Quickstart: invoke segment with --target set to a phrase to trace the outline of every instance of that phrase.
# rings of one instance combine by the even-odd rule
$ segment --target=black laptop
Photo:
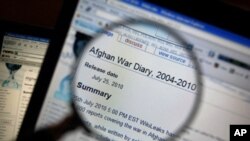
[[[245,26],[249,21],[247,12],[237,10],[232,7],[223,5],[222,3],[207,3],[207,5],[191,4],[186,2],[182,3],[168,2],[148,2],[136,0],[124,0],[120,1],[104,0],[80,0],[76,2],[65,1],[65,6],[56,29],[57,37],[54,37],[49,48],[28,108],[20,131],[19,138],[21,140],[37,131],[49,129],[52,125],[57,125],[72,113],[72,92],[71,86],[73,77],[71,71],[75,69],[75,65],[84,47],[95,38],[97,33],[102,33],[110,37],[116,37],[116,34],[112,32],[102,32],[102,29],[122,20],[143,18],[153,20],[167,26],[170,26],[180,36],[191,44],[201,71],[199,75],[202,79],[202,95],[199,107],[191,123],[182,128],[182,134],[178,135],[173,134],[170,128],[163,127],[164,120],[144,120],[145,117],[135,112],[136,108],[148,103],[154,104],[163,103],[161,99],[151,97],[145,100],[132,95],[131,103],[127,102],[126,107],[123,102],[118,100],[112,101],[113,96],[109,99],[103,100],[103,97],[108,96],[108,89],[104,88],[104,84],[111,85],[117,91],[126,87],[129,83],[119,80],[114,76],[122,77],[122,71],[113,72],[112,77],[106,68],[103,73],[104,64],[95,64],[95,62],[86,62],[84,65],[89,72],[99,74],[100,77],[104,75],[106,79],[102,84],[97,85],[78,83],[79,88],[83,89],[83,94],[87,93],[97,99],[102,99],[102,103],[94,102],[91,100],[83,100],[83,107],[79,106],[78,109],[83,111],[87,117],[94,117],[90,120],[83,121],[89,126],[101,133],[102,137],[94,137],[88,136],[83,128],[76,128],[60,136],[59,140],[92,140],[96,139],[109,140],[128,140],[132,141],[147,140],[164,140],[161,135],[176,137],[176,140],[184,141],[225,141],[229,140],[229,131],[230,125],[237,124],[250,124],[250,96],[250,49],[249,28]],[[166,42],[174,46],[180,44],[175,39],[161,31],[156,29],[149,32],[141,28],[135,29],[125,25],[123,29],[131,33],[121,34],[121,36],[117,36],[117,40],[124,45],[133,46],[138,51],[144,49],[154,55],[166,60],[172,59],[171,61],[176,63],[174,57],[168,58],[168,54],[179,55],[173,50],[167,49],[159,45],[157,41],[162,42]],[[172,84],[167,86],[182,87],[189,88],[195,90],[196,86],[183,79],[177,79],[166,72],[159,72],[159,79],[164,79]],[[145,81],[133,84],[139,87],[148,86],[155,86],[154,94],[163,93],[157,89],[158,81],[153,80],[146,84],[149,80],[145,76]],[[93,52],[96,53],[92,57],[101,58],[108,54],[94,48]],[[135,79],[142,80],[142,64],[138,64],[138,70],[141,70],[138,74]],[[162,110],[161,114],[156,117],[171,117],[167,110]],[[147,112],[161,110],[159,109],[154,110],[148,107]],[[115,107],[107,107],[111,104],[117,102]],[[23,68],[23,66],[15,66],[18,75],[18,68]],[[130,104],[136,100],[138,101],[138,105]],[[127,90],[123,94],[128,94],[132,92]],[[93,122],[92,119],[96,119],[101,122]],[[156,61],[152,66],[159,64]],[[116,82],[113,86],[110,81]],[[13,35],[7,33],[5,36]],[[98,80],[97,76],[92,78]],[[82,101],[80,98],[74,100]],[[141,93],[146,93],[146,89]],[[169,93],[171,89],[165,92]],[[109,44],[104,42],[103,45]],[[154,76],[149,73],[150,77]],[[103,94],[99,91],[103,90]],[[181,103],[185,104],[185,100]]]

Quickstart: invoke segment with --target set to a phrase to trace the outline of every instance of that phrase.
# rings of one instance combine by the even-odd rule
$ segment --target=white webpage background
[[[203,76],[204,84],[204,93],[202,103],[197,116],[194,121],[180,140],[184,140],[197,141],[201,140],[206,141],[215,140],[213,141],[219,140],[217,141],[229,140],[229,124],[250,124],[250,112],[249,110],[250,106],[249,99],[241,97],[239,93],[243,92],[248,94],[250,93],[246,91],[221,81],[211,77],[207,76]],[[68,113],[70,110],[67,102],[55,98],[54,94],[58,89],[61,80],[64,76],[69,74],[72,67],[71,63],[75,62],[75,58],[73,57],[72,48],[74,40],[74,36],[79,27],[72,26],[63,49],[63,55],[61,56],[52,79],[46,99],[38,120],[37,128],[47,126],[51,124],[57,122],[65,117],[65,113]],[[63,137],[62,140],[76,140],[87,139],[82,134],[80,130]],[[209,42],[203,41],[204,45],[205,46],[209,45]],[[85,31],[84,34],[92,34],[87,31]]]

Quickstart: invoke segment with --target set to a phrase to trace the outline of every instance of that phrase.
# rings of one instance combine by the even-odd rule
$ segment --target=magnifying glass
[[[82,53],[79,57],[72,82],[72,98],[75,111],[80,118],[83,126],[91,131],[93,138],[100,140],[114,140],[118,141],[122,140],[135,141],[162,141],[177,137],[188,125],[196,113],[201,97],[201,85],[200,68],[193,50],[192,44],[182,36],[178,31],[174,30],[168,26],[155,22],[143,19],[131,21],[122,22],[100,32],[100,34],[84,47]]]

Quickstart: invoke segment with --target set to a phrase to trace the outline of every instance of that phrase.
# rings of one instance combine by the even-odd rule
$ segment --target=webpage
[[[6,33],[3,37],[3,41],[1,49],[0,58],[0,120],[0,140],[11,140],[17,137],[20,127],[30,98],[38,75],[39,69],[46,51],[48,44],[47,39],[41,39],[31,36],[22,35],[14,33]]]
[[[137,16],[148,17],[163,21],[162,22],[175,28],[177,33],[181,35],[187,40],[192,42],[193,49],[201,66],[203,82],[203,94],[201,104],[193,122],[189,126],[185,128],[185,132],[175,140],[192,141],[197,140],[212,141],[225,141],[229,140],[229,124],[250,124],[250,111],[248,110],[250,106],[249,77],[249,46],[237,42],[200,29],[169,18],[163,17],[143,9],[128,4],[123,2],[109,1],[108,2],[81,0],[79,3],[66,39],[61,56],[57,65],[43,106],[36,127],[38,129],[46,127],[63,119],[71,110],[69,105],[71,92],[70,85],[72,77],[70,74],[79,55],[77,52],[79,45],[82,46],[92,39],[94,35],[99,29],[108,25],[113,22],[118,21],[122,18]],[[69,133],[63,136],[60,140],[94,140],[88,137],[83,133],[81,128],[73,132]],[[168,42],[178,44],[178,41],[161,32],[153,31],[149,32],[141,31],[149,35],[155,36]],[[136,137],[128,137],[126,133],[122,132],[118,140],[137,140]],[[153,140],[162,140],[154,135],[154,139],[152,134],[146,134]],[[160,54],[158,51],[162,49],[155,44],[156,53]],[[163,50],[167,53],[171,53],[176,52],[172,50]],[[130,123],[131,126],[138,126],[134,123]],[[152,39],[147,42],[153,43]],[[120,121],[125,123],[125,119]],[[127,10],[134,13],[130,14]],[[121,41],[124,41],[121,37]]]

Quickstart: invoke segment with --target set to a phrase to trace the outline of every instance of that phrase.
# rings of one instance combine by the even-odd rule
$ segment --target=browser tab
[[[32,63],[34,65],[41,65],[42,62],[47,49],[48,44],[48,40],[46,39],[38,38],[15,34],[7,33],[4,37],[1,53],[1,55],[0,59],[3,60],[13,62],[17,61],[21,63],[22,64],[28,64]]]

